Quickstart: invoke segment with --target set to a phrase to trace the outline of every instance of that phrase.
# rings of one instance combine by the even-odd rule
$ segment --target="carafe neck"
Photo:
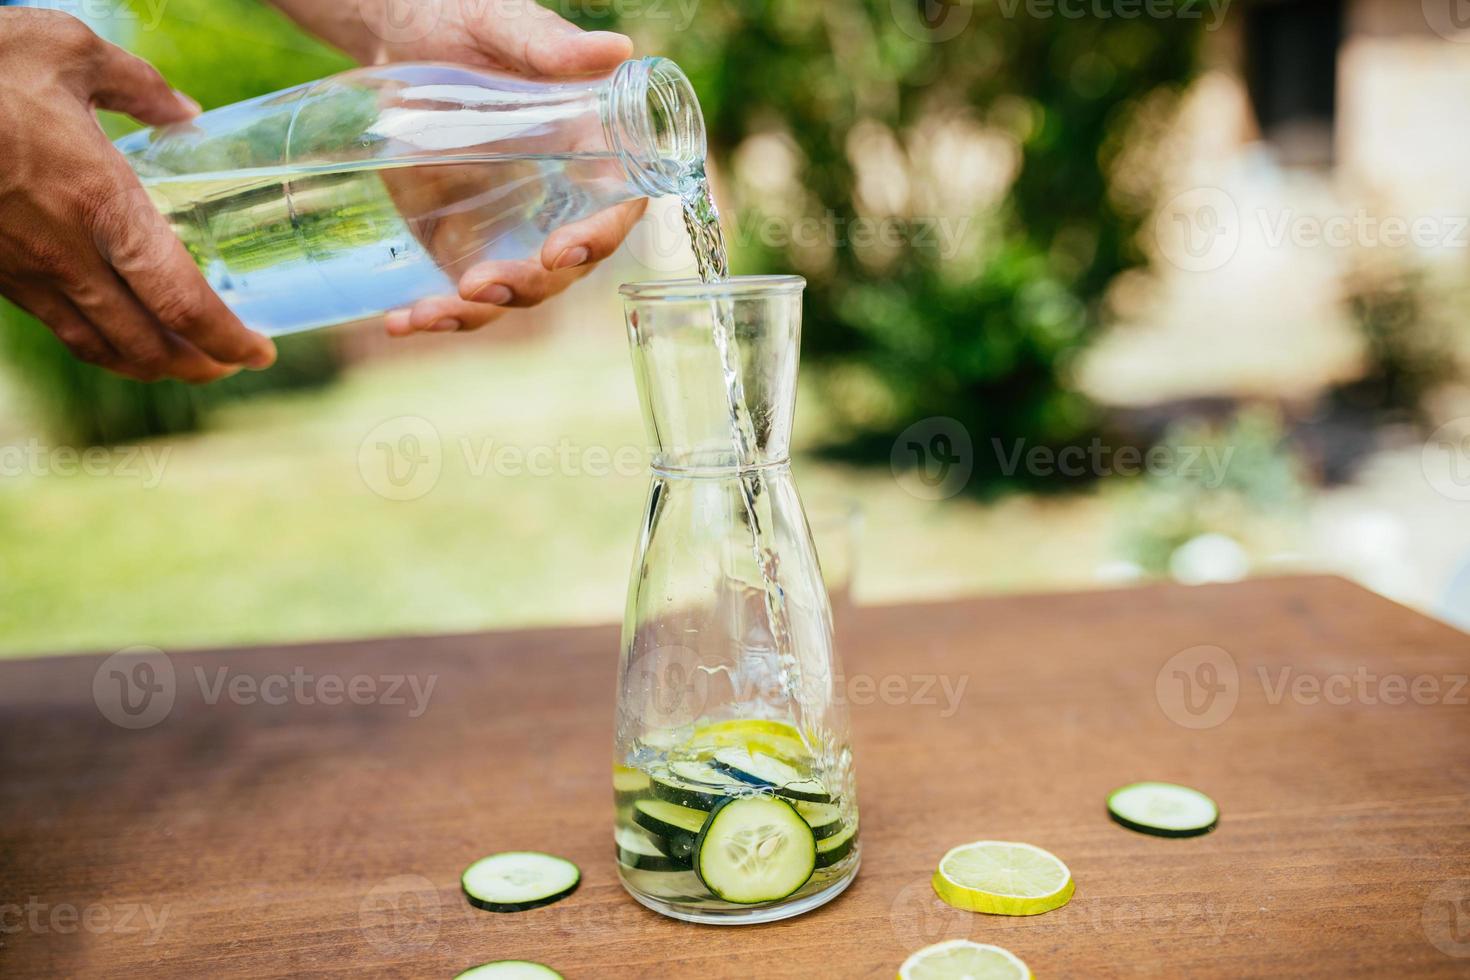
[[[710,285],[691,280],[666,283],[643,283],[623,287],[634,371],[657,470],[671,474],[724,477],[746,470],[781,466],[788,461],[799,357],[801,281],[800,277],[739,277]]]

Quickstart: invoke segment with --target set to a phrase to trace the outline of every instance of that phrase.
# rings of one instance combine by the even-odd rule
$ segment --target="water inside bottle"
[[[558,227],[601,210],[617,192],[612,176],[621,170],[612,154],[478,155],[409,162],[371,162],[341,166],[264,168],[143,180],[144,186],[215,290],[247,325],[270,336],[370,318],[430,295],[457,296],[457,278],[474,263],[487,260],[535,258],[546,236]]]

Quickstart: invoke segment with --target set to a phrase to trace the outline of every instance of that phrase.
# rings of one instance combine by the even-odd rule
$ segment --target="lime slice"
[[[810,753],[799,731],[789,723],[765,719],[734,719],[708,723],[697,728],[687,746],[700,755],[707,755],[720,748],[739,747],[767,753],[792,763],[802,763],[809,759]]]
[[[942,900],[957,908],[984,913],[1008,915],[1034,915],[1060,908],[1071,899],[1075,887],[1068,867],[1051,853],[1029,844],[998,841],[980,841],[955,847],[944,856],[933,878],[933,887]]]
[[[1025,963],[1009,951],[1001,947],[960,939],[935,944],[915,952],[901,966],[898,974],[899,980],[1031,980],[1033,975]]]

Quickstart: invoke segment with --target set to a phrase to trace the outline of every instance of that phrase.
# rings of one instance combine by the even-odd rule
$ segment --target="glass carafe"
[[[613,778],[617,808],[615,835],[621,881],[639,902],[664,914],[689,921],[719,923],[764,922],[795,915],[832,899],[850,883],[858,869],[857,802],[846,705],[837,694],[841,674],[832,642],[831,606],[787,457],[797,376],[803,279],[796,277],[744,277],[708,284],[692,280],[623,286],[626,319],[640,400],[654,452],[650,486],[624,618]],[[749,424],[732,420],[732,392],[739,408]]]
[[[550,232],[623,201],[676,193],[688,173],[702,169],[706,149],[702,115],[687,77],[668,59],[648,58],[625,63],[605,76],[556,81],[535,80],[487,69],[424,63],[394,64],[363,68],[205,113],[189,122],[135,133],[117,142],[156,207],[165,215],[213,288],[247,325],[271,336],[366,319],[432,296],[456,296],[459,277],[481,261],[534,259]]]

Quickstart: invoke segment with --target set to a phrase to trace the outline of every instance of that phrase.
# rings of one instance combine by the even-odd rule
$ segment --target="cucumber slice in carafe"
[[[700,879],[715,897],[737,904],[753,904],[782,900],[802,887],[816,870],[816,841],[811,827],[788,801],[768,795],[729,799],[714,809],[698,836],[695,853],[695,869]]]

